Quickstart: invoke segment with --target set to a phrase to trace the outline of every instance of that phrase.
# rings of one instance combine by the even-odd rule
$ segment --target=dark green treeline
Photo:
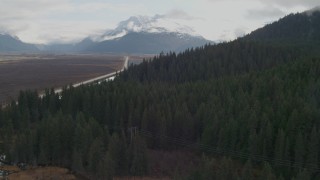
[[[196,145],[195,152],[218,157],[232,157],[221,160],[218,168],[214,159],[204,158],[201,166],[190,173],[190,178],[203,179],[235,179],[239,178],[246,179],[269,178],[290,179],[294,177],[308,177],[316,179],[319,166],[320,100],[320,59],[305,55],[305,51],[298,48],[243,41],[238,41],[188,50],[180,54],[170,53],[165,55],[161,54],[153,59],[131,67],[112,82],[66,89],[59,95],[47,90],[46,96],[41,99],[37,97],[37,93],[29,91],[21,92],[17,104],[13,103],[8,107],[0,111],[0,139],[3,143],[1,148],[9,157],[12,162],[27,162],[32,164],[64,166],[91,177],[105,179],[117,175],[148,175],[147,148],[167,150],[182,149],[181,144],[168,141],[164,137],[182,139]],[[128,129],[136,126],[143,132],[148,132],[150,136],[136,136],[132,140]],[[240,170],[232,160],[243,163]]]

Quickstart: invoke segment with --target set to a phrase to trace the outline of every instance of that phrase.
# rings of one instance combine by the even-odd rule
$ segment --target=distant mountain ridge
[[[154,54],[162,52],[176,51],[178,52],[189,48],[201,46],[214,42],[207,40],[194,32],[192,28],[177,23],[173,20],[157,15],[153,17],[143,16],[134,16],[124,21],[120,22],[116,28],[112,30],[108,30],[100,35],[88,37],[76,44],[55,44],[44,47],[44,51],[55,52],[74,52],[97,53],[143,53]]]
[[[25,43],[16,38],[7,34],[0,34],[0,52],[43,52],[66,53],[70,52],[81,53],[143,53],[156,54],[162,52],[174,51],[178,52],[189,48],[201,46],[214,42],[207,40],[194,32],[192,28],[176,23],[175,20],[158,15],[152,17],[144,16],[134,16],[124,21],[120,22],[115,29],[105,31],[102,35],[91,36],[84,39],[80,43],[66,44],[36,45]],[[302,13],[290,14],[274,22],[256,30],[245,36],[238,39],[242,40],[259,41],[282,44],[299,45],[308,46],[316,44],[320,48],[320,8],[316,7]]]
[[[37,52],[40,50],[34,45],[22,42],[21,40],[16,37],[14,37],[8,34],[0,34],[0,52]]]
[[[143,16],[133,16],[126,20],[119,23],[116,29],[108,30],[100,35],[92,36],[88,37],[77,43],[65,44],[35,45],[24,43],[17,38],[9,35],[0,35],[0,52],[35,52],[58,53],[137,53],[156,54],[162,52],[174,51],[179,52],[186,49],[205,45],[213,42],[205,39],[201,36],[196,34],[192,28],[180,24],[171,19],[157,15],[153,17]]]
[[[92,37],[93,41],[99,42],[89,47],[84,51],[95,52],[101,52],[105,51],[112,52],[143,53],[159,53],[162,51],[168,52],[169,51],[181,51],[193,47],[201,46],[212,42],[205,39],[199,35],[196,34],[193,29],[187,26],[182,25],[168,18],[164,18],[163,16],[157,15],[153,17],[143,16],[133,16],[126,20],[119,23],[118,27],[113,30],[108,30],[102,36]]]
[[[152,17],[144,16],[133,16],[126,20],[119,23],[117,27],[115,29],[106,31],[103,35],[92,38],[96,41],[100,41],[111,40],[119,38],[124,36],[130,33],[155,33],[153,34],[160,33],[174,33],[182,35],[189,35],[197,37],[201,37],[202,36],[196,34],[193,29],[187,26],[179,24],[173,20],[164,17],[160,15],[156,15]]]
[[[159,33],[135,32],[131,32],[124,36],[113,40],[109,40],[103,41],[88,47],[85,51],[92,52],[115,52],[122,53],[120,52],[133,53],[151,53],[149,54],[159,53],[162,51],[166,52],[171,51],[182,51],[188,48],[196,47],[204,45],[211,42],[202,38],[196,37],[190,35],[184,34],[184,35],[173,33]]]

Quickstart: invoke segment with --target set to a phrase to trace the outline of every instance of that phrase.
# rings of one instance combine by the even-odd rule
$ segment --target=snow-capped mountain
[[[93,37],[93,40],[98,41],[103,41],[110,40],[122,37],[130,33],[176,33],[182,36],[187,35],[197,36],[201,37],[195,33],[193,29],[187,26],[179,24],[172,19],[166,18],[160,15],[157,15],[153,17],[145,16],[133,16],[126,20],[119,23],[118,27],[113,30],[109,30],[104,33],[103,35],[99,36]]]
[[[76,44],[55,44],[47,46],[43,49],[46,51],[59,53],[60,52],[68,52],[111,53],[152,53],[150,54],[172,51],[181,51],[188,48],[201,46],[212,42],[205,39],[201,36],[196,34],[192,28],[178,23],[175,20],[159,15],[151,17],[145,16],[134,16],[124,21],[120,22],[116,28],[111,30],[107,30],[99,35],[91,36]]]
[[[120,22],[116,28],[112,30],[108,30],[101,35],[91,37],[89,38],[95,43],[84,50],[86,51],[95,52],[114,52],[137,53],[158,53],[162,51],[180,51],[188,48],[200,46],[212,42],[205,39],[201,36],[196,34],[192,28],[178,23],[175,20],[158,15],[152,17],[144,16],[134,16],[124,21]]]

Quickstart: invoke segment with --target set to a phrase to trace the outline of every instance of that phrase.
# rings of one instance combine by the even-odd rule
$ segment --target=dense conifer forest
[[[310,16],[303,14],[290,15],[277,22],[257,31],[246,37],[230,42],[193,49],[189,49],[179,54],[171,53],[163,53],[138,65],[134,65],[120,74],[114,81],[75,88],[65,88],[61,94],[55,94],[52,90],[48,90],[43,98],[38,98],[37,92],[29,91],[21,92],[17,103],[13,102],[10,106],[0,110],[0,132],[1,150],[8,154],[10,162],[24,162],[37,165],[53,165],[67,167],[92,179],[110,179],[115,176],[143,176],[150,175],[148,150],[174,151],[178,150],[189,151],[199,156],[199,161],[188,174],[177,174],[175,178],[182,179],[319,179],[320,145],[320,59],[316,51],[320,46],[318,33],[309,33],[315,37],[305,40],[290,35],[287,38],[302,42],[288,45],[288,41],[280,41],[278,36],[274,39],[270,38],[264,39],[268,33],[274,34],[273,29],[281,30],[293,21],[301,27],[310,22],[319,28],[319,12]],[[301,21],[305,18],[317,19],[308,21]],[[303,28],[301,33],[308,33]],[[302,45],[307,43],[309,48]]]

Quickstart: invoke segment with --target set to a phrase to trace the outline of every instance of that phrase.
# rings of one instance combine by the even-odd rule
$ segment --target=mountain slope
[[[90,46],[84,51],[97,52],[115,52],[122,53],[120,52],[129,53],[159,53],[162,51],[166,52],[171,51],[181,51],[190,48],[204,45],[210,42],[202,38],[195,37],[185,34],[181,35],[174,33],[152,33],[142,32],[138,33],[134,32],[131,32],[126,35],[120,38],[112,40],[108,40],[100,42],[92,46]]]
[[[37,52],[38,50],[38,49],[35,45],[29,44],[23,42],[17,38],[15,38],[7,34],[0,34],[0,52]]]
[[[265,26],[265,27],[256,30],[243,38],[249,40],[258,40],[278,42],[287,42],[287,43],[312,41],[313,42],[320,42],[320,12],[315,10],[313,11],[307,11],[303,13],[291,14],[283,18],[278,21]]]
[[[244,37],[229,43],[222,43],[215,45],[207,46],[190,51],[186,51],[180,54],[168,54],[167,56],[154,58],[152,62],[145,62],[138,66],[132,68],[125,72],[123,77],[126,79],[138,79],[149,82],[156,81],[175,82],[173,83],[203,80],[226,76],[243,74],[255,71],[260,71],[268,69],[307,57],[320,57],[319,47],[320,49],[320,12],[315,10],[296,14],[292,14],[282,18],[278,21],[256,30]]]
[[[188,48],[201,46],[212,42],[207,40],[193,32],[192,28],[177,23],[172,20],[164,18],[160,15],[152,17],[143,16],[131,17],[127,20],[119,23],[118,27],[113,30],[107,30],[104,34],[92,38],[96,43],[89,47],[85,49],[85,51],[94,52],[113,52],[136,53],[159,53],[162,51],[180,51],[184,50]]]
[[[98,41],[110,40],[125,36],[126,35],[130,33],[172,33],[181,34],[179,35],[187,34],[193,36],[200,36],[195,33],[193,29],[187,26],[178,23],[173,20],[159,15],[156,15],[152,17],[144,16],[133,16],[126,20],[119,23],[117,27],[115,29],[106,31],[105,33],[100,36],[96,36],[98,37],[94,38]]]
[[[320,11],[315,10],[289,15],[275,22],[254,31],[250,34],[229,43],[222,43],[211,46],[207,46],[190,51],[186,51],[180,54],[169,54],[164,57],[154,58],[152,62],[148,63],[146,62],[139,66],[134,67],[126,72],[124,77],[130,79],[139,79],[143,81],[150,81],[183,82],[198,80],[206,80],[214,78],[232,75],[238,75],[254,71],[260,71],[268,69],[307,57],[320,57]],[[178,68],[169,68],[173,66]],[[148,71],[143,71],[148,68]]]
[[[82,52],[89,47],[97,44],[97,42],[95,42],[91,39],[90,38],[86,38],[81,41],[81,42],[73,44],[53,44],[45,45],[41,46],[41,50],[45,52],[56,53],[73,53]]]
[[[38,45],[37,48],[44,52],[53,53],[66,53],[70,52],[75,53],[143,53],[154,54],[156,53],[173,51],[180,52],[186,49],[205,45],[213,42],[208,40],[197,34],[190,27],[177,23],[173,20],[159,15],[153,17],[141,16],[131,17],[124,21],[120,22],[116,28],[112,30],[108,30],[100,35],[88,37],[78,43],[68,44],[60,44]],[[23,49],[26,51],[31,51],[34,46],[23,43],[20,41],[21,46],[16,43],[2,43],[11,45],[5,49],[7,51],[15,48],[19,49],[22,45],[27,46]],[[12,40],[16,40],[13,37]]]

